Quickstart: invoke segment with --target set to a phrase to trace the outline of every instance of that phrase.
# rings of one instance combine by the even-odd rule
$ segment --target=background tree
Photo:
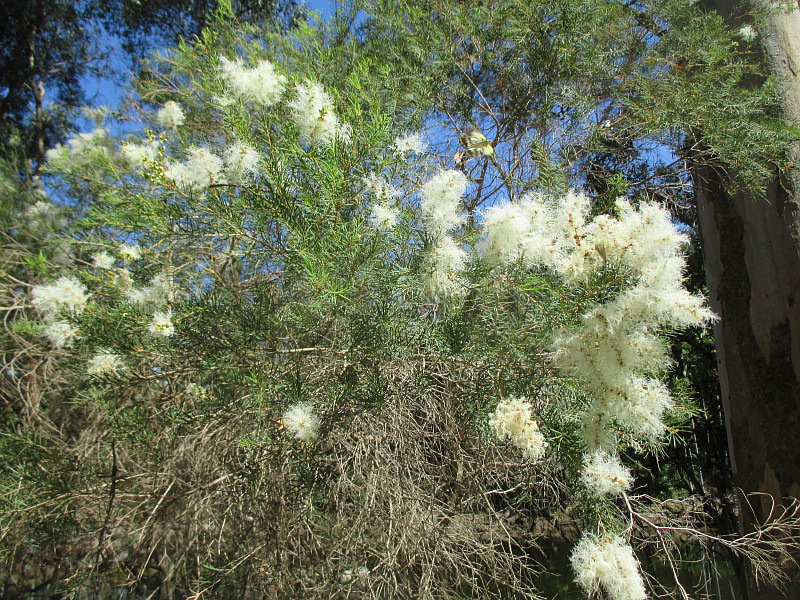
[[[744,493],[757,492],[764,493],[742,512],[742,524],[745,530],[800,494],[800,473],[795,432],[800,416],[800,384],[798,380],[797,325],[800,313],[794,298],[800,282],[800,248],[798,244],[800,176],[797,167],[799,155],[796,140],[785,148],[785,164],[778,165],[763,195],[746,190],[732,190],[725,163],[716,168],[698,167],[695,176],[700,222],[705,248],[705,266],[713,308],[723,317],[715,327],[723,401],[728,424],[735,483]],[[797,44],[800,39],[800,12],[791,3],[775,6],[754,2],[744,6],[726,2],[715,2],[710,4],[734,27],[739,26],[755,40],[755,49],[762,50],[771,74],[781,80],[781,110],[788,122],[796,127],[800,121],[800,83],[793,65],[800,61]],[[751,583],[750,598],[773,598],[774,589],[759,590]],[[789,596],[800,594],[798,583],[787,592]]]

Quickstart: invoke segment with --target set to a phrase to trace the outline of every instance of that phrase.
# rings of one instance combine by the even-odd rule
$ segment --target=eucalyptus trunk
[[[715,332],[720,382],[735,483],[745,494],[760,493],[765,495],[750,499],[752,510],[742,510],[741,526],[745,531],[800,495],[800,444],[797,436],[800,425],[800,171],[791,165],[783,176],[778,177],[768,186],[765,198],[757,198],[745,191],[727,193],[722,175],[702,166],[694,171],[705,266],[711,306],[720,317]],[[795,10],[773,14],[759,33],[770,72],[785,81],[784,105],[786,118],[800,122],[800,12]],[[749,588],[750,599],[775,598],[775,588],[755,587],[751,577]],[[733,5],[729,0],[715,0],[714,6],[726,19],[731,17]],[[788,598],[800,598],[800,583],[793,583],[787,593]],[[789,160],[797,166],[800,155],[797,145],[789,150]]]

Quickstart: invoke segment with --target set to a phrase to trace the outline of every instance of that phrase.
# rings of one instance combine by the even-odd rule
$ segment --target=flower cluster
[[[285,90],[285,86],[287,81],[286,77],[276,72],[272,63],[266,60],[260,60],[255,67],[247,69],[241,59],[230,60],[224,57],[220,57],[220,64],[223,77],[233,91],[244,99],[266,107],[276,104],[280,99]]]
[[[137,245],[133,244],[129,244],[123,243],[118,248],[118,252],[121,257],[125,260],[133,261],[140,259],[142,255],[141,248]]]
[[[401,156],[405,156],[411,153],[421,153],[425,151],[427,147],[422,137],[419,133],[412,133],[397,137],[393,143],[393,146],[395,153]]]
[[[394,207],[387,203],[376,203],[371,208],[369,220],[373,227],[381,230],[394,228],[398,221],[399,217],[398,210]]]
[[[431,297],[444,297],[464,292],[467,286],[462,274],[468,261],[468,254],[449,233],[464,223],[464,217],[461,208],[461,200],[469,182],[462,172],[452,170],[442,170],[421,187],[420,209],[426,229],[432,240],[432,247],[425,261],[423,272],[424,282]]]
[[[153,316],[153,320],[149,327],[149,331],[153,336],[170,337],[174,334],[175,328],[172,321],[172,314],[170,310],[165,311],[156,311]]]
[[[308,403],[299,403],[291,407],[283,416],[281,421],[289,433],[299,440],[307,443],[316,439],[318,435],[320,423],[319,417],[313,412],[313,408]]]
[[[86,286],[72,276],[61,276],[55,283],[39,285],[33,288],[31,293],[33,305],[47,318],[52,318],[63,308],[72,313],[78,313],[82,311],[87,303],[88,297]]]
[[[590,492],[596,496],[615,495],[629,488],[632,483],[632,476],[630,470],[619,462],[618,457],[599,449],[592,452],[585,457],[584,468],[580,479]]]
[[[601,586],[610,600],[643,600],[647,597],[638,562],[630,546],[620,537],[602,540],[591,534],[584,534],[571,555],[571,562],[579,585],[590,595],[597,594]]]
[[[466,251],[450,235],[444,235],[434,241],[434,245],[426,256],[423,266],[423,281],[427,292],[432,298],[445,297],[460,294],[467,290],[467,280],[462,276],[469,258]]]
[[[103,127],[98,127],[89,132],[78,133],[69,139],[66,146],[59,144],[47,151],[45,158],[49,161],[62,161],[79,162],[89,157],[94,153],[100,153],[105,154],[107,151],[106,145],[108,142],[108,133]]]
[[[105,351],[95,355],[89,360],[87,368],[87,373],[92,376],[99,377],[106,375],[115,375],[120,373],[124,368],[124,363],[121,357],[116,354]]]
[[[755,29],[751,25],[747,24],[742,27],[738,30],[738,34],[743,41],[749,43],[755,41],[758,35]]]
[[[371,173],[363,179],[366,190],[376,197],[377,202],[373,204],[370,210],[369,221],[372,226],[380,230],[391,229],[395,227],[399,218],[399,212],[394,204],[395,199],[400,195],[401,191],[392,186],[391,183],[373,173]]]
[[[132,288],[128,290],[127,295],[129,301],[140,306],[157,308],[162,307],[168,302],[171,292],[171,280],[164,274],[156,274],[151,280],[150,285],[140,288]]]
[[[185,117],[183,110],[177,102],[173,101],[168,101],[159,110],[156,117],[158,122],[165,127],[171,128],[175,128],[183,124]]]
[[[226,149],[224,156],[226,173],[230,182],[239,182],[243,180],[248,176],[257,171],[258,165],[261,159],[259,152],[248,143],[241,141],[237,141]]]
[[[47,325],[44,330],[44,334],[55,348],[68,348],[72,347],[73,342],[79,335],[78,329],[70,323],[65,321],[57,321]]]
[[[50,228],[57,229],[61,229],[66,225],[66,221],[59,209],[55,204],[45,198],[36,202],[28,208],[25,212],[26,221],[29,228],[34,231],[39,231]]]
[[[148,163],[154,163],[158,154],[158,145],[154,143],[138,144],[139,143],[125,142],[120,147],[120,154],[124,160],[128,162],[133,168],[142,168]]]
[[[664,433],[663,415],[673,405],[667,387],[654,376],[670,363],[665,348],[657,333],[658,328],[664,326],[683,327],[708,323],[714,316],[704,305],[705,300],[682,287],[684,260],[680,252],[685,237],[675,229],[666,210],[655,204],[644,204],[637,210],[624,200],[617,202],[618,219],[603,215],[577,229],[574,253],[582,256],[571,263],[584,269],[591,264],[610,263],[625,272],[632,282],[608,302],[597,305],[584,315],[581,327],[555,336],[554,343],[556,364],[565,372],[582,381],[593,396],[593,403],[586,415],[585,439],[590,447],[613,445],[613,437],[604,436],[599,430],[618,426],[643,443],[655,441]]]
[[[665,385],[653,376],[668,365],[668,357],[656,330],[665,325],[681,327],[706,323],[713,318],[702,297],[690,294],[682,285],[684,261],[680,251],[686,237],[673,226],[668,211],[655,203],[645,203],[637,210],[624,200],[618,200],[616,207],[619,218],[602,215],[589,222],[590,200],[582,194],[570,193],[554,202],[532,194],[517,204],[497,205],[484,213],[485,234],[479,246],[488,262],[504,265],[518,260],[528,266],[550,268],[568,284],[582,284],[592,272],[608,267],[617,268],[630,284],[609,301],[595,306],[584,317],[581,327],[556,335],[554,340],[555,360],[558,367],[584,383],[595,399],[584,420],[584,439],[590,447],[611,447],[615,444],[614,428],[619,427],[643,442],[654,441],[664,433],[663,414],[673,404]]]
[[[468,181],[465,175],[459,171],[453,170],[442,170],[422,186],[421,191],[420,208],[425,226],[432,237],[442,237],[448,232],[463,224],[465,219],[461,209],[462,198],[467,189]]]
[[[183,162],[178,161],[170,163],[166,170],[166,176],[174,181],[179,188],[187,192],[199,193],[207,189],[212,183],[223,181],[223,161],[209,150],[204,148],[194,146],[189,148],[187,160]]]
[[[510,398],[499,403],[489,422],[499,440],[510,440],[514,446],[521,450],[526,459],[533,461],[539,460],[543,457],[545,450],[548,445],[537,424],[533,419],[531,403],[522,398]]]
[[[329,93],[325,91],[322,85],[317,82],[306,82],[296,86],[295,91],[296,97],[289,105],[293,119],[303,139],[312,146],[326,147],[332,145],[337,138],[346,143],[350,141],[350,125],[340,123],[334,111],[333,101]]]
[[[93,256],[93,266],[97,269],[107,270],[111,270],[116,262],[114,257],[109,253],[104,251],[100,251]]]

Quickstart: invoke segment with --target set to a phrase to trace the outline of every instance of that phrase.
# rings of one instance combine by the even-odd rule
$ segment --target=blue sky
[[[125,88],[111,78],[106,77],[86,76],[83,82],[83,87],[91,106],[105,106],[111,109],[118,107],[125,94]],[[326,20],[332,18],[338,4],[338,0],[304,0],[304,4],[321,15]],[[114,40],[109,38],[100,42],[107,48],[112,51],[112,65],[120,65],[125,64],[125,59]],[[81,130],[87,130],[93,127],[90,121],[82,119],[79,124]]]

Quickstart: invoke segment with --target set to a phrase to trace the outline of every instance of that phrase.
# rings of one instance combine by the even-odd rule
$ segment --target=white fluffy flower
[[[247,100],[266,106],[271,106],[279,101],[285,89],[286,77],[276,72],[272,63],[266,60],[262,60],[253,68],[246,68],[240,59],[230,60],[224,57],[220,57],[220,63],[222,70],[222,76],[236,93]]]
[[[125,143],[120,147],[120,154],[130,165],[136,168],[140,168],[149,162],[151,163],[155,161],[157,156],[157,148],[153,145],[149,144]]]
[[[439,237],[462,224],[465,220],[462,212],[461,199],[467,188],[468,181],[465,175],[459,171],[453,170],[442,170],[435,175],[426,183],[422,186],[420,204],[423,219],[427,228],[434,237]]]
[[[149,327],[149,332],[155,336],[169,337],[174,334],[175,328],[172,319],[172,314],[170,310],[165,311],[156,311],[153,316],[153,320]]]
[[[402,156],[406,156],[410,153],[421,153],[425,151],[427,147],[422,137],[419,133],[411,133],[402,136],[398,136],[393,142],[393,146],[395,153]]]
[[[171,337],[175,332],[175,325],[172,324],[172,310],[162,311],[158,310],[153,313],[153,319],[148,330],[153,335],[165,337]]]
[[[333,100],[320,83],[314,82],[306,82],[295,87],[296,97],[289,105],[295,123],[298,128],[302,139],[313,146],[328,147],[338,138],[346,143],[350,140],[350,127],[340,123],[334,111]]]
[[[167,101],[157,113],[157,121],[165,127],[174,128],[179,126],[185,121],[185,115],[183,110],[177,102],[173,101]]]
[[[206,148],[192,147],[188,151],[189,156],[185,162],[173,162],[166,168],[166,176],[175,181],[177,187],[190,192],[202,192],[214,182],[222,182],[223,160]]]
[[[595,594],[602,588],[610,600],[645,600],[647,596],[639,565],[631,547],[620,537],[600,540],[592,534],[584,533],[581,539],[572,552],[571,561],[577,582],[589,596]]]
[[[114,257],[107,252],[101,251],[93,256],[93,266],[98,269],[109,270],[113,268],[115,261]]]
[[[542,458],[548,444],[539,430],[538,425],[532,418],[532,405],[522,398],[510,398],[499,403],[489,422],[496,435],[501,441],[510,440],[514,446],[520,449],[528,460],[536,461]]]
[[[44,334],[55,348],[68,348],[72,346],[73,342],[79,335],[78,329],[70,323],[65,321],[52,322],[44,328]]]
[[[377,203],[372,206],[369,218],[370,224],[377,229],[384,230],[394,228],[398,221],[399,213],[396,208],[388,204],[381,203]]]
[[[118,248],[118,252],[121,257],[126,260],[137,260],[141,258],[142,254],[141,249],[138,245],[134,244],[130,244],[122,243]]]
[[[69,139],[66,146],[59,144],[46,152],[45,157],[48,161],[70,160],[74,162],[82,160],[96,153],[107,153],[108,132],[102,127],[98,127],[91,131],[79,133]]]
[[[311,442],[318,436],[320,421],[318,417],[314,414],[313,409],[308,403],[300,403],[292,406],[283,416],[281,422],[292,435],[302,442]]]
[[[479,250],[489,263],[500,265],[507,265],[517,261],[523,256],[526,239],[532,234],[532,225],[530,216],[521,203],[507,203],[493,206],[487,209],[483,214],[483,226],[484,235],[479,245]]]
[[[53,203],[46,199],[44,200],[40,200],[29,207],[25,212],[27,218],[32,220],[35,219],[44,220],[49,219],[50,216],[55,209]]]
[[[163,306],[168,302],[171,292],[171,281],[163,274],[156,274],[152,279],[149,285],[141,288],[132,288],[127,291],[128,300],[132,303],[147,308],[158,308]]]
[[[364,178],[364,183],[367,190],[379,199],[383,201],[387,200],[391,200],[397,197],[401,194],[401,190],[394,187],[387,181],[383,178],[373,173],[371,173]]]
[[[435,244],[426,258],[423,268],[423,280],[428,293],[433,298],[439,298],[465,293],[467,284],[462,275],[468,259],[468,253],[451,237],[446,235],[437,239]]]
[[[203,387],[197,384],[192,382],[192,383],[187,384],[185,391],[186,395],[195,400],[204,399],[208,394],[207,390]]]
[[[616,456],[607,452],[598,449],[584,457],[584,466],[581,476],[581,480],[588,490],[597,496],[610,495],[615,495],[630,488],[632,481],[632,476],[630,470],[622,464]]]
[[[45,198],[37,201],[26,210],[25,214],[28,225],[32,230],[37,231],[42,229],[51,227],[55,229],[61,229],[66,225],[66,221],[57,206]]]
[[[742,27],[738,30],[738,34],[741,39],[746,42],[753,42],[757,37],[757,31],[749,24]]]
[[[247,143],[242,141],[238,141],[227,148],[224,155],[226,171],[231,181],[240,181],[257,170],[261,157],[257,150]]]
[[[55,283],[36,286],[31,290],[32,302],[37,309],[49,317],[55,315],[61,307],[73,312],[81,312],[87,303],[88,297],[85,286],[74,277],[62,276]]]
[[[603,215],[587,222],[587,203],[580,195],[574,194],[560,202],[554,212],[561,225],[547,224],[560,257],[553,268],[569,283],[581,283],[592,270],[610,265],[621,272],[627,280],[619,291],[604,303],[595,305],[583,317],[581,326],[555,334],[553,342],[555,363],[561,370],[581,381],[594,397],[587,414],[583,436],[590,448],[613,448],[614,433],[603,434],[602,428],[620,428],[635,437],[637,442],[654,443],[665,433],[664,416],[673,404],[666,386],[654,377],[670,364],[667,348],[657,332],[664,326],[683,327],[708,323],[715,318],[701,296],[692,294],[682,287],[685,264],[681,249],[687,237],[675,228],[668,211],[654,203],[642,203],[637,209],[622,198],[616,204],[618,219]]]
[[[124,368],[124,364],[121,357],[113,353],[107,352],[100,352],[91,358],[88,363],[87,372],[90,375],[99,377],[105,375],[114,375],[120,373]]]

